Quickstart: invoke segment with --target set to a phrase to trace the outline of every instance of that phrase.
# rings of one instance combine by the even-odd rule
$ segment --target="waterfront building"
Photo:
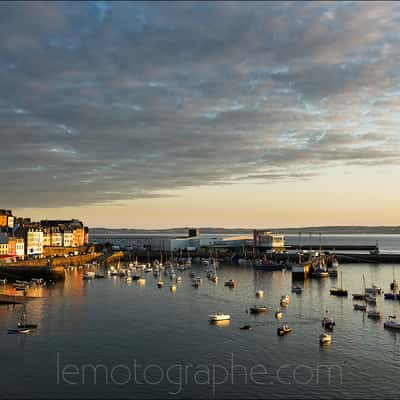
[[[35,257],[43,255],[43,230],[39,227],[31,227],[25,230],[25,237],[26,255]]]
[[[8,256],[8,237],[6,233],[4,232],[0,232],[0,257],[4,258],[4,257]]]
[[[43,228],[43,246],[51,246],[51,228],[47,227],[45,228]]]
[[[164,251],[168,252],[172,251],[187,250],[192,251],[197,249],[200,245],[200,237],[182,237],[168,236],[170,237],[162,236],[152,236],[150,240],[150,244],[152,251]]]
[[[81,221],[74,219],[70,220],[42,220],[40,223],[43,228],[51,230],[51,236],[56,235],[56,239],[51,238],[51,243],[62,243],[60,244],[50,244],[53,246],[79,247],[83,246],[89,239],[89,230],[85,227]],[[72,243],[71,239],[70,232],[72,232]],[[57,231],[52,229],[57,228]],[[68,234],[65,237],[65,232]]]
[[[254,247],[260,247],[272,249],[280,249],[284,248],[284,236],[282,235],[273,234],[272,232],[268,231],[262,231],[254,230],[253,235]]]
[[[88,245],[89,243],[89,229],[88,227],[84,227],[84,245]]]
[[[13,236],[9,236],[8,239],[8,255],[15,258],[22,259],[24,258],[25,252],[25,246],[24,239]]]
[[[14,225],[14,217],[11,210],[1,209],[0,210],[0,228],[12,228]]]
[[[50,245],[54,247],[61,247],[63,243],[63,239],[62,234],[59,227],[52,227],[50,228],[51,234],[51,243]]]
[[[63,246],[66,247],[73,247],[73,238],[74,240],[73,232],[71,229],[67,228],[64,227],[62,231],[63,241]]]

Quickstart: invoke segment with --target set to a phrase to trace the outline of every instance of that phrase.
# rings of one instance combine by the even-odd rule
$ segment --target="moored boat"
[[[91,271],[86,271],[88,272],[84,272],[82,276],[84,280],[88,280],[96,278],[95,277],[95,272]]]
[[[257,290],[256,292],[256,296],[259,297],[263,297],[264,295],[264,291],[262,290]]]
[[[232,279],[228,280],[230,281],[226,281],[224,285],[228,287],[232,288],[236,287],[236,281]]]
[[[255,314],[266,312],[268,311],[268,310],[267,306],[263,305],[255,305],[249,308],[250,313]]]
[[[290,298],[288,294],[284,295],[282,295],[280,299],[280,305],[283,306],[288,306],[290,302]]]
[[[328,317],[328,309],[327,311],[326,309],[324,318],[322,320],[322,327],[329,330],[333,330],[333,327],[336,325],[334,320]]]
[[[278,310],[278,311],[275,312],[275,318],[277,319],[281,319],[283,317],[283,313],[282,312]]]
[[[209,317],[209,321],[211,322],[226,321],[231,319],[230,315],[228,314],[218,313],[214,313],[207,316]]]
[[[354,304],[353,306],[354,310],[358,310],[360,311],[367,312],[367,306],[362,304]]]
[[[344,289],[343,290],[342,277],[342,271],[341,273],[341,287],[339,288],[331,288],[330,290],[330,294],[335,296],[346,297],[348,296],[348,291]]]
[[[395,330],[396,330],[400,331],[400,323],[399,323],[395,321],[396,317],[397,316],[389,316],[387,321],[384,322],[384,328]]]
[[[321,345],[328,344],[332,343],[331,342],[331,335],[330,335],[327,333],[322,333],[319,338],[319,341]]]
[[[286,335],[292,331],[292,329],[287,323],[283,323],[277,330],[277,334],[280,336]]]
[[[301,294],[303,290],[303,288],[301,286],[297,285],[293,286],[292,287],[292,292],[294,293]]]
[[[373,311],[369,311],[367,317],[368,315],[368,318],[376,320],[381,320],[383,317],[383,313],[379,311],[371,310]]]

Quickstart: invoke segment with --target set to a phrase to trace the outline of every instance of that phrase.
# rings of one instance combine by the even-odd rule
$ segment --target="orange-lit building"
[[[84,244],[84,237],[85,235],[83,226],[82,228],[77,228],[77,227],[73,229],[73,246],[76,247],[83,246]]]
[[[11,229],[14,225],[14,217],[11,210],[1,209],[0,210],[0,228],[11,227]]]
[[[8,255],[13,257],[17,257],[18,258],[23,259],[25,254],[25,247],[24,238],[10,237],[8,239]]]

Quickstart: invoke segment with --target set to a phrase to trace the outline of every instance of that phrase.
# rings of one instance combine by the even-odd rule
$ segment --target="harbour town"
[[[224,400],[229,399],[352,399],[376,400],[396,398],[400,392],[400,223],[396,177],[400,175],[399,97],[400,89],[400,2],[281,1],[251,2],[229,1],[152,2],[144,1],[3,1],[0,5],[0,399]]]

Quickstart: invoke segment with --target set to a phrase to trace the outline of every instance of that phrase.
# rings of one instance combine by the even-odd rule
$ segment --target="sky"
[[[400,225],[399,200],[400,155],[399,151],[400,93],[400,2],[388,2],[25,2],[0,3],[0,208],[13,208],[14,214],[35,218],[81,218],[88,226],[105,227],[162,228],[182,226],[274,227],[330,225]]]

